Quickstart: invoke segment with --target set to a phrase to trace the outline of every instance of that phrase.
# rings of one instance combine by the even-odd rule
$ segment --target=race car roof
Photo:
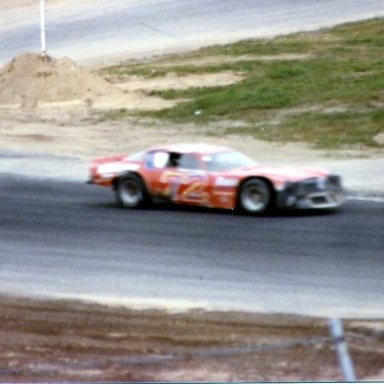
[[[178,143],[174,144],[167,145],[154,147],[150,149],[151,151],[156,150],[162,150],[170,152],[189,153],[211,154],[214,153],[226,151],[230,150],[230,148],[223,146],[210,144],[200,143]]]

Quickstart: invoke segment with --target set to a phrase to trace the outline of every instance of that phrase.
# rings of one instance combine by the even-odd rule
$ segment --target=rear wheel
[[[118,180],[116,190],[116,197],[118,202],[122,207],[129,208],[138,208],[144,206],[148,201],[148,196],[143,182],[141,178],[133,173],[129,175],[123,176]]]
[[[241,209],[247,213],[256,215],[264,213],[270,209],[272,204],[272,192],[270,187],[265,180],[254,178],[256,179],[250,179],[244,182],[240,189],[238,202]]]

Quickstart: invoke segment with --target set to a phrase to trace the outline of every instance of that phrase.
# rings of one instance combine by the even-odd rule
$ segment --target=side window
[[[145,166],[150,169],[175,168],[195,170],[200,169],[200,165],[198,160],[195,155],[191,154],[182,154],[175,152],[170,152],[170,153],[163,151],[158,151],[156,152],[150,152],[145,155]]]
[[[170,157],[168,153],[166,152],[158,151],[160,152],[151,152],[146,154],[145,157],[145,166],[150,169],[160,169],[166,167],[169,162]]]
[[[197,159],[194,155],[190,154],[186,154],[182,155],[179,161],[179,168],[190,169],[194,170],[199,169],[200,169],[199,163]]]
[[[177,168],[179,167],[181,155],[179,153],[175,153],[173,152],[169,154],[169,158],[168,162],[167,167],[173,168]]]

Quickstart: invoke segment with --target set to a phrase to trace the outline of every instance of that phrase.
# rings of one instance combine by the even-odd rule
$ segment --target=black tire
[[[273,192],[267,182],[261,179],[254,178],[246,181],[242,184],[239,191],[238,200],[238,204],[241,210],[249,214],[256,215],[260,215],[265,213],[271,209],[273,202]]]
[[[116,197],[118,202],[122,207],[134,209],[135,208],[140,208],[144,206],[148,203],[149,199],[145,186],[142,180],[138,175],[134,174],[129,174],[119,178],[116,188]]]

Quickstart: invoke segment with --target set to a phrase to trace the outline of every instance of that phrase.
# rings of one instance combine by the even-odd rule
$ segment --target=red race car
[[[120,205],[127,208],[136,208],[141,207],[153,201],[167,201],[172,203],[226,209],[240,209],[251,214],[261,214],[273,208],[286,209],[335,209],[344,202],[344,193],[340,177],[320,169],[292,167],[274,167],[260,165],[240,152],[221,146],[202,144],[176,144],[156,147],[134,154],[94,159],[90,166],[90,183],[113,188]]]

